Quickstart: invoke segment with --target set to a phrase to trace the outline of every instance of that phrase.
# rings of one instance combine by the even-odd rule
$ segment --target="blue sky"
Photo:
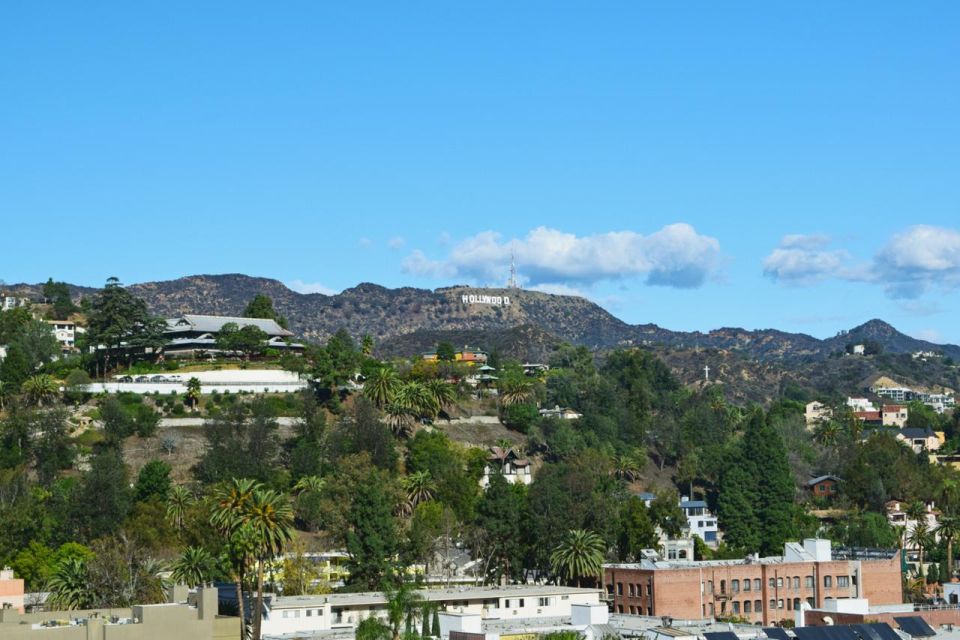
[[[877,316],[916,336],[960,344],[960,178],[960,68],[957,2],[872,2],[835,4],[690,2],[280,3],[7,3],[0,11],[0,278],[9,283],[53,278],[95,286],[114,274],[128,283],[200,273],[240,272],[279,279],[303,290],[337,291],[361,282],[429,287],[458,283],[497,284],[505,281],[511,250],[527,287],[585,294],[629,322],[653,322],[672,328],[773,327],[825,337]]]

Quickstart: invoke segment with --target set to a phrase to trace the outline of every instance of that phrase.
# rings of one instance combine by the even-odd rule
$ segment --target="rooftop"
[[[587,594],[591,593],[600,594],[600,590],[548,585],[510,585],[508,586],[465,586],[443,589],[423,589],[416,592],[428,602],[437,602],[455,600],[468,600],[559,595]],[[275,596],[270,598],[269,607],[274,609],[314,607],[321,607],[327,604],[337,607],[362,606],[384,604],[388,601],[382,592],[358,592],[308,596]]]

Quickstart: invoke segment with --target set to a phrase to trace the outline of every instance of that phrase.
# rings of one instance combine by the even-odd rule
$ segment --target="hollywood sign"
[[[482,295],[476,294],[462,294],[461,299],[463,304],[467,305],[478,304],[482,304],[498,306],[508,306],[512,304],[509,296]]]

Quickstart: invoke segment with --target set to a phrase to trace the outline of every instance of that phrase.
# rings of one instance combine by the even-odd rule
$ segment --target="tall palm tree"
[[[439,412],[439,405],[435,397],[423,383],[416,381],[410,381],[400,385],[397,389],[393,400],[416,417],[433,417]]]
[[[607,549],[604,540],[596,533],[580,529],[570,530],[551,555],[551,567],[556,575],[570,581],[575,581],[577,587],[581,587],[581,580],[585,577],[599,578]]]
[[[174,525],[177,529],[179,535],[182,531],[184,524],[184,519],[187,508],[193,503],[193,496],[187,488],[181,485],[175,485],[171,490],[167,499],[166,516]]]
[[[57,566],[46,587],[50,594],[46,603],[54,609],[59,610],[63,609],[70,610],[84,608],[90,604],[91,596],[86,561],[75,557],[66,559]]]
[[[420,608],[423,598],[410,583],[404,581],[395,589],[387,589],[384,594],[387,599],[387,617],[392,634],[392,640],[399,640],[401,636],[400,629],[404,619],[412,616],[414,612]]]
[[[257,547],[257,600],[253,634],[254,640],[260,640],[263,608],[264,570],[267,562],[282,553],[284,545],[293,538],[293,512],[288,498],[279,492],[258,487],[254,490],[241,515],[242,520],[253,531]]]
[[[26,395],[29,402],[37,406],[41,406],[53,400],[56,396],[59,390],[59,386],[56,380],[51,376],[47,374],[36,374],[25,380],[21,386],[21,392]]]
[[[255,489],[259,486],[255,481],[243,478],[239,479],[235,478],[229,483],[218,487],[213,494],[214,505],[209,521],[227,541],[227,555],[235,583],[239,614],[241,621],[241,640],[246,638],[245,608],[243,594],[246,575],[255,555],[254,534],[244,522],[243,515]]]
[[[429,471],[417,471],[401,479],[401,486],[406,492],[407,499],[406,502],[407,510],[412,513],[418,504],[428,501],[433,498],[436,487]]]
[[[945,540],[947,544],[947,561],[948,575],[942,578],[942,582],[948,582],[953,578],[954,572],[954,565],[953,542],[960,533],[960,519],[953,515],[945,515],[941,518],[936,531],[941,539]]]
[[[189,402],[192,411],[195,411],[199,404],[201,396],[201,383],[199,379],[195,377],[192,377],[188,380],[187,387],[186,397]]]
[[[823,446],[828,447],[836,446],[839,440],[841,432],[839,424],[831,419],[818,424],[814,430],[814,438],[816,442]]]
[[[376,369],[364,382],[363,394],[368,398],[379,408],[383,409],[392,401],[395,394],[401,383],[400,379],[396,371],[391,367],[383,366]]]
[[[918,549],[919,573],[921,577],[925,575],[924,560],[924,550],[929,547],[932,541],[932,536],[926,521],[920,521],[915,525],[908,538],[909,545],[910,544]]]
[[[196,587],[210,582],[213,577],[215,569],[215,558],[202,547],[189,546],[172,566],[171,578],[178,583],[185,584],[190,587]]]
[[[630,481],[636,480],[640,475],[646,463],[646,452],[641,449],[635,448],[624,454],[614,457],[614,474],[619,478]]]

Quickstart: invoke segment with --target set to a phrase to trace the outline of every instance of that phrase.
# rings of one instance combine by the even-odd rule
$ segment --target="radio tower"
[[[515,289],[519,288],[517,282],[517,278],[515,262],[515,255],[512,244],[511,246],[511,257],[510,274],[508,282],[508,288]]]

